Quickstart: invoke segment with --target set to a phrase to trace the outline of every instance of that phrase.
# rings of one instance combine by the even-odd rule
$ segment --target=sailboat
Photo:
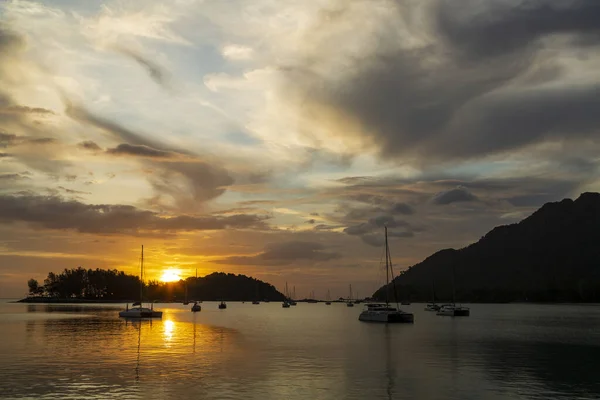
[[[288,285],[286,281],[285,292],[284,294],[285,298],[282,304],[282,308],[288,308],[290,307],[290,303],[288,302],[289,296]]]
[[[453,316],[451,317],[460,316],[470,316],[470,309],[467,307],[457,306],[455,300],[455,276],[454,265],[452,265],[452,304],[443,304],[437,312],[437,316]]]
[[[326,301],[325,304],[327,305],[331,305],[331,301],[330,292],[328,289],[326,297]]]
[[[440,306],[435,302],[435,289],[433,281],[432,282],[432,301],[426,305],[425,310],[426,311],[436,311],[436,312],[440,310]]]
[[[196,300],[191,308],[192,313],[193,312],[197,312],[201,311],[201,307],[199,303]]]
[[[386,300],[385,304],[372,303],[366,304],[366,308],[359,316],[359,320],[365,322],[399,323],[414,323],[414,315],[400,310],[398,306],[392,308],[389,303],[389,285],[390,271],[392,276],[392,282],[394,290],[394,296],[397,303],[396,287],[394,279],[390,252],[388,243],[387,226],[385,228],[385,241],[386,263],[386,281],[385,292]]]
[[[226,301],[221,301],[219,305],[218,306],[219,309],[226,309],[227,307],[226,303],[224,302]]]
[[[354,303],[352,301],[352,286],[350,283],[349,288],[349,296],[348,300],[346,304],[347,307],[354,307]]]
[[[141,251],[140,281],[140,301],[132,304],[132,308],[130,308],[128,303],[125,310],[119,312],[119,317],[130,318],[162,318],[162,311],[154,311],[152,302],[150,308],[144,307],[142,306],[143,296],[143,264],[144,260],[143,253],[143,246],[142,244]]]
[[[295,300],[296,295],[295,290],[295,286],[293,286],[291,297],[288,302],[292,306],[296,306],[297,304],[297,302]]]

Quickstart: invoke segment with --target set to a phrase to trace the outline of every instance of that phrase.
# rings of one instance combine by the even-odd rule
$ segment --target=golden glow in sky
[[[178,269],[174,268],[171,268],[164,270],[160,278],[161,282],[170,282],[179,281],[181,278],[181,271]]]

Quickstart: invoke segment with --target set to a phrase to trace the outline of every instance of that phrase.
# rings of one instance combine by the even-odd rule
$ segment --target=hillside
[[[437,300],[451,300],[451,287],[452,271],[454,267],[457,300],[479,302],[537,301],[560,302],[600,302],[600,193],[584,193],[575,201],[569,199],[546,204],[530,216],[518,223],[494,228],[477,242],[463,249],[445,249],[436,253],[405,271],[395,279],[399,299],[430,300],[434,284]],[[377,298],[384,298],[384,286],[373,295]]]
[[[22,301],[33,302],[56,300],[81,301],[124,301],[139,300],[140,282],[139,277],[115,270],[89,269],[78,268],[74,269],[65,269],[62,273],[56,274],[50,271],[42,286],[32,278],[28,283],[30,296]],[[224,300],[239,301],[260,299],[277,301],[284,299],[284,295],[276,290],[271,284],[243,275],[219,273],[213,273],[204,277],[192,277],[176,282],[167,283],[152,281],[144,285],[144,301],[184,301],[187,285],[187,299],[191,301],[196,300]]]

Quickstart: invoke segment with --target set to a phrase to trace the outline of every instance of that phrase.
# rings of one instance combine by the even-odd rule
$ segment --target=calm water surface
[[[422,303],[402,307],[415,313],[415,325],[385,325],[361,323],[357,319],[362,307],[347,308],[344,304],[300,304],[284,310],[279,303],[229,303],[227,310],[217,310],[217,303],[204,302],[200,313],[192,314],[187,306],[170,304],[156,306],[164,312],[162,320],[130,322],[118,318],[119,305],[38,305],[16,304],[0,301],[0,399],[116,398],[136,399],[338,399],[600,399],[600,306],[472,305],[472,317],[451,319],[424,312]]]

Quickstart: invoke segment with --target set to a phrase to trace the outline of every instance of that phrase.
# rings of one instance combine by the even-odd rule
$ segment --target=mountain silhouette
[[[477,242],[459,250],[451,249],[441,250],[403,272],[394,281],[398,300],[430,301],[434,286],[437,301],[452,300],[452,278],[454,270],[456,301],[473,302],[499,302],[522,301],[557,302],[600,302],[600,193],[583,193],[577,200],[565,199],[559,202],[547,203],[531,215],[518,223],[494,228]],[[385,286],[375,292],[374,298],[385,299]],[[390,299],[394,298],[394,284],[388,287]]]

